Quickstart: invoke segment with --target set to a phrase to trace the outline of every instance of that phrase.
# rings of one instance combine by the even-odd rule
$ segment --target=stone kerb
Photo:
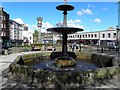
[[[41,60],[43,59],[39,57],[42,57],[42,54],[38,53],[39,54],[35,54],[31,56],[27,55],[22,55],[17,57],[14,62],[10,64],[9,69],[11,74],[16,77],[20,79],[22,81],[28,83],[36,83],[36,85],[41,84],[45,87],[48,87],[45,85],[52,85],[54,87],[60,86],[61,87],[72,87],[73,83],[75,85],[82,86],[87,84],[91,84],[95,82],[95,81],[99,81],[101,80],[103,81],[104,79],[111,78],[115,75],[116,75],[119,69],[117,66],[109,67],[99,68],[95,70],[89,71],[80,72],[76,71],[71,72],[67,71],[69,72],[60,72],[48,70],[34,69],[28,66],[26,66],[24,61],[29,60],[27,59],[35,60],[37,58]],[[22,56],[22,60],[21,58]]]

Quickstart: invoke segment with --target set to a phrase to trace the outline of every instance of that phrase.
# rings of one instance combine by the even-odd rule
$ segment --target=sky
[[[110,27],[116,27],[114,26],[118,25],[118,6],[116,2],[68,2],[68,4],[73,5],[75,9],[72,11],[68,11],[67,20],[67,22],[68,26],[82,28],[87,32],[90,31],[96,31],[105,30]],[[65,2],[2,2],[1,4],[6,12],[10,15],[10,19],[11,19],[18,22],[22,24],[24,23],[25,24],[29,27],[30,30],[34,30],[37,29],[37,17],[42,17],[43,19],[42,30],[40,31],[45,32],[46,32],[46,29],[52,27],[56,27],[56,23],[64,21],[63,20],[63,16],[62,11],[58,11],[56,8],[56,6],[63,4]]]

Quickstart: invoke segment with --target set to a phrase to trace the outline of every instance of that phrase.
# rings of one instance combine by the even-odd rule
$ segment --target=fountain
[[[71,5],[68,5],[66,1],[66,0],[65,1],[63,5],[61,5],[57,6],[56,9],[62,11],[63,11],[64,18],[63,19],[63,25],[62,27],[58,27],[48,28],[47,31],[56,32],[60,34],[62,34],[62,52],[52,52],[50,56],[51,60],[48,61],[44,61],[37,64],[33,66],[33,68],[49,70],[56,71],[85,71],[92,70],[98,68],[93,64],[89,63],[80,61],[76,59],[76,54],[73,52],[68,52],[67,49],[67,35],[70,34],[80,31],[83,31],[83,29],[74,27],[68,27],[67,24],[67,11],[70,11],[74,9],[75,8]]]
[[[116,67],[110,67],[112,66],[112,62],[114,58],[106,55],[102,55],[92,54],[90,59],[91,60],[87,62],[81,61],[80,60],[76,58],[76,54],[73,52],[68,52],[67,49],[67,35],[78,31],[82,31],[84,30],[80,28],[68,27],[67,26],[67,11],[73,10],[74,8],[73,6],[69,5],[65,2],[64,5],[60,5],[56,7],[58,10],[63,11],[64,16],[63,23],[63,27],[58,27],[50,28],[46,29],[49,31],[56,32],[62,34],[63,38],[62,47],[62,52],[52,52],[50,56],[46,53],[40,52],[37,53],[19,55],[14,61],[14,62],[10,64],[9,68],[10,74],[13,78],[13,81],[15,76],[15,80],[20,81],[26,83],[29,87],[31,84],[32,88],[34,84],[35,86],[33,87],[42,88],[53,88],[58,89],[56,88],[63,89],[70,89],[75,87],[79,88],[84,89],[84,85],[86,88],[86,86],[91,84],[92,86],[94,85],[96,81],[103,80],[107,78],[109,78],[113,76],[118,72],[118,68]],[[107,67],[108,68],[101,68],[103,65]]]
[[[75,54],[74,52],[67,52],[67,35],[70,34],[74,33],[78,31],[82,31],[84,30],[80,28],[68,27],[67,26],[67,11],[70,11],[74,9],[74,7],[70,5],[67,4],[66,0],[65,0],[64,5],[60,5],[55,8],[58,10],[63,11],[64,16],[63,21],[63,26],[62,27],[48,28],[47,31],[56,32],[62,34],[62,52],[53,52],[51,55],[51,59],[55,59],[55,62],[54,62],[57,67],[68,67],[75,66],[76,65]]]

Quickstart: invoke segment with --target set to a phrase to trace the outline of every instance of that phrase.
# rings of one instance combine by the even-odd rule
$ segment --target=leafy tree
[[[36,44],[38,40],[38,31],[36,30],[34,30],[33,37],[33,43]]]

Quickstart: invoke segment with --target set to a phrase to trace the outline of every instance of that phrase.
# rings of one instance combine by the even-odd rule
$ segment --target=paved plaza
[[[22,88],[22,90],[24,89],[27,90],[25,89],[29,90],[29,88],[35,88],[37,87],[33,85],[23,84],[22,81],[21,83],[19,79],[13,78],[12,77],[10,78],[8,77],[9,73],[8,74],[8,69],[7,69],[9,65],[13,62],[16,57],[20,55],[33,53],[40,52],[42,51],[37,51],[35,52],[26,52],[16,53],[8,55],[1,55],[0,58],[0,88],[2,88],[4,90],[10,90],[8,89],[12,88],[12,90],[17,90],[18,88]],[[112,79],[110,80],[105,80],[104,82],[100,83],[96,83],[96,85],[94,86],[89,86],[88,88],[94,89],[103,88],[109,88],[109,90],[115,90],[120,89],[120,83],[119,74],[117,75]],[[114,51],[113,55],[116,55],[117,58],[118,54],[119,53],[115,53]],[[44,52],[43,50],[42,52]],[[112,54],[112,52],[110,53]],[[110,54],[109,52],[108,54]]]

